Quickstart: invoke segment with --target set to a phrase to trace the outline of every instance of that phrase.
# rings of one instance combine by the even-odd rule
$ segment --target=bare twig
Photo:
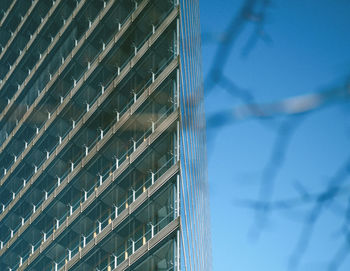
[[[310,192],[300,183],[296,183],[295,187],[299,196],[274,202],[275,183],[287,155],[288,147],[294,134],[307,115],[318,110],[330,105],[338,104],[350,101],[350,87],[348,81],[323,91],[288,98],[269,103],[259,103],[254,96],[254,92],[237,85],[232,77],[224,74],[229,62],[229,56],[235,49],[236,42],[246,30],[250,31],[249,25],[254,27],[251,34],[243,47],[242,55],[247,56],[254,48],[259,40],[267,42],[272,41],[265,29],[267,11],[271,4],[269,0],[245,0],[238,12],[234,14],[223,34],[208,34],[207,39],[219,42],[213,61],[205,80],[206,94],[210,93],[215,87],[220,87],[227,91],[231,96],[240,101],[242,105],[216,112],[208,117],[207,126],[210,131],[218,132],[218,128],[249,119],[254,119],[268,127],[274,128],[276,132],[276,138],[269,158],[264,169],[259,185],[260,189],[257,200],[247,200],[239,201],[238,204],[253,209],[255,213],[255,218],[251,233],[256,237],[263,231],[271,211],[277,211],[285,213],[293,209],[302,207],[304,214],[302,220],[303,226],[297,243],[291,255],[288,266],[291,271],[297,269],[305,253],[308,249],[311,238],[319,219],[326,209],[338,216],[345,218],[340,231],[343,241],[329,264],[329,270],[337,270],[350,254],[350,200],[346,209],[336,201],[348,195],[350,188],[348,179],[350,164],[350,159],[347,160],[333,177],[329,179],[328,184],[320,193]]]

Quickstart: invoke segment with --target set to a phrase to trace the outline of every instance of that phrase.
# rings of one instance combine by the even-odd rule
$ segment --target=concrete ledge
[[[149,198],[154,194],[148,191],[157,191],[152,187],[157,184],[158,190],[161,186],[158,184],[158,180],[141,195],[127,208],[122,211],[116,218],[112,220],[110,224],[103,229],[101,233],[97,234],[97,236],[88,243],[85,247],[81,249],[81,257],[80,258],[87,254],[89,250],[107,236],[108,234],[119,226],[134,212]],[[29,262],[25,265],[28,266],[40,255],[36,252],[42,252],[49,247],[52,242],[56,239],[80,216],[77,214],[81,212],[80,207],[73,212],[74,220],[72,216],[68,216],[64,224],[63,222],[60,227],[49,238],[44,242],[43,241],[41,245],[24,263]],[[159,180],[162,186],[165,185],[170,178],[179,171],[179,164],[177,163],[170,168],[161,176]],[[85,205],[84,211],[86,209],[95,201],[96,197],[94,193],[81,205]],[[78,252],[72,259],[80,255]],[[18,270],[23,270],[22,265]],[[168,179],[164,178],[168,175]],[[69,264],[67,268],[71,267]],[[72,261],[70,261],[66,264],[68,264]]]
[[[179,64],[179,58],[176,58],[170,63],[164,71],[160,74],[152,85],[147,88],[144,92],[148,92],[148,96],[150,96]],[[17,197],[10,204],[3,213],[0,214],[0,221],[4,219],[4,218],[17,202],[25,193],[29,188],[35,181],[39,176],[39,170],[29,181],[26,187],[22,189]],[[132,106],[112,128],[113,134],[127,121],[131,114],[131,112],[135,112],[137,110],[135,109],[142,105],[138,103]],[[52,156],[56,157],[59,153],[58,150],[62,151],[63,147],[67,145],[70,138],[70,134],[75,135],[78,129],[73,129],[58,148],[54,151],[50,157],[48,161],[53,161]],[[111,93],[112,87],[107,88],[111,91],[105,92],[106,96],[100,97],[102,103],[108,96],[106,95]],[[89,159],[83,159],[81,166],[82,167],[93,157],[88,155]],[[54,198],[60,190],[56,191],[55,189]],[[89,112],[91,117],[92,114],[91,109]],[[40,170],[43,171],[44,170],[41,166]],[[119,83],[121,81],[118,79]],[[67,181],[65,179],[63,182]],[[2,255],[1,251],[0,255]]]
[[[63,0],[57,0],[55,4],[51,7],[48,13],[43,20],[34,34],[25,47],[22,54],[18,57],[14,64],[14,69],[13,67],[4,78],[4,79],[1,85],[0,84],[0,89],[1,89],[13,72],[18,64],[19,63],[30,48],[43,28],[44,28],[49,19],[61,2]],[[17,91],[16,93],[11,100],[10,104],[7,105],[0,115],[0,122],[4,116],[9,109],[10,109],[21,93],[21,91]],[[82,0],[79,4],[79,6],[73,11],[79,11],[85,2],[87,0]],[[44,60],[43,56],[42,59],[38,61],[33,68],[31,74],[36,71],[38,66],[37,64],[40,62]],[[71,21],[70,18],[67,21],[66,25],[69,25]],[[28,77],[27,77],[24,82],[26,83],[29,81]],[[44,54],[46,57],[46,50]]]
[[[18,0],[14,0],[9,7],[7,11],[5,11],[5,14],[3,18],[1,19],[0,23],[0,27],[2,27],[8,16],[12,11],[12,10],[15,5],[17,1]]]
[[[136,152],[134,156],[133,154],[133,159],[130,158],[130,162],[129,160],[128,163],[132,163],[146,148],[146,147],[154,142],[164,130],[163,131],[160,127],[164,127],[164,129],[170,125],[171,125],[173,121],[169,121],[165,124],[163,123],[157,128],[155,132],[157,132],[157,136],[151,137],[147,140],[145,144],[139,149],[143,151],[140,151]],[[83,164],[81,162],[75,169],[72,174],[64,180],[54,193],[54,197],[50,198],[53,200],[53,198],[59,194],[69,182],[79,171]],[[38,207],[38,211],[34,213],[30,220],[31,222],[37,218],[41,212],[43,212],[45,208],[49,205],[49,201],[48,203],[46,199],[45,205],[41,205],[40,212]],[[101,144],[98,145],[104,146],[104,145],[112,134],[108,134],[110,135],[105,137],[103,142],[98,142]],[[173,116],[176,120],[178,117],[178,112],[176,111],[170,116]],[[27,185],[24,192],[19,195],[23,195],[26,190],[30,187]],[[34,180],[31,180],[30,184],[34,184]],[[92,155],[88,155],[90,159],[91,159],[93,155],[91,154]],[[45,166],[49,165],[49,163],[45,163]],[[44,170],[42,167],[40,173]],[[149,93],[153,93],[148,89]],[[2,250],[1,255],[5,252],[3,251]],[[176,66],[178,61],[179,60],[176,60]],[[166,29],[165,27],[163,30]],[[119,123],[116,124],[120,125]],[[39,170],[38,173],[36,174],[39,174]],[[115,128],[114,131],[116,131]],[[124,167],[127,168],[127,166]],[[96,150],[98,149],[97,147]]]
[[[17,127],[13,130],[7,140],[4,141],[0,150],[0,152],[5,148],[13,135],[17,133],[17,132],[24,122],[29,116],[33,110],[39,103],[48,91],[48,90],[55,82],[58,77],[61,73],[68,65],[72,58],[72,54],[71,56],[66,58],[64,62],[59,68],[53,76],[53,77],[47,84],[43,90],[30,107],[29,109],[23,116]],[[53,42],[49,46],[46,50],[41,59],[37,62],[32,70],[31,74],[26,78],[27,82],[32,79],[35,73],[38,69],[41,64],[43,63],[47,56],[60,38],[63,33],[65,32],[72,21],[73,14],[71,14],[65,25],[62,26],[62,28],[56,36]],[[11,100],[11,102],[6,106],[4,111],[0,115],[0,121],[1,121],[15,102],[18,97],[22,92],[26,86],[26,84],[22,84],[22,85]],[[73,47],[73,53],[75,49],[77,53],[85,41],[81,39],[78,44],[74,49]],[[75,10],[80,11],[84,4],[85,4],[86,0],[82,0],[78,6]],[[116,0],[111,0],[108,4],[105,9],[109,9]],[[15,70],[14,67],[11,71]],[[12,74],[8,74],[9,77]],[[3,85],[5,82],[3,80]],[[1,91],[1,85],[0,88]]]
[[[19,32],[28,19],[34,9],[39,2],[39,0],[34,0],[24,16],[23,15],[23,20],[20,22],[12,36],[10,38],[7,42],[3,50],[0,55],[0,59],[2,59],[8,49],[9,48]],[[23,55],[23,52],[22,53]]]
[[[129,268],[134,264],[142,257],[152,250],[155,246],[161,242],[174,232],[180,228],[180,217],[177,217],[176,219],[171,222],[144,245],[141,247],[133,254],[114,269],[112,270],[115,271],[121,271],[125,270]]]

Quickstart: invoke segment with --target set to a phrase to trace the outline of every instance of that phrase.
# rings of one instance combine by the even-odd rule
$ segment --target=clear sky
[[[219,128],[208,127],[208,150],[213,260],[214,271],[228,270],[261,271],[288,270],[288,263],[299,239],[306,213],[313,205],[308,203],[300,208],[284,211],[270,212],[266,225],[262,230],[259,238],[254,238],[249,234],[254,224],[254,211],[236,205],[237,199],[257,199],[259,186],[265,168],[269,161],[278,133],[263,121],[258,121],[253,119],[234,123]],[[251,28],[244,29],[228,57],[228,63],[223,73],[243,89],[249,89],[259,102],[271,102],[290,97],[321,91],[327,88],[340,85],[350,73],[350,0],[271,0],[266,19],[265,30],[272,42],[259,41],[248,56],[242,56],[242,50],[251,32]],[[350,117],[349,102],[331,104],[307,115],[299,124],[290,138],[286,147],[286,157],[278,168],[272,200],[301,196],[297,187],[303,187],[307,193],[317,193],[324,190],[330,180],[350,156]],[[344,222],[344,211],[350,194],[345,191],[344,196],[325,208],[316,224],[308,246],[296,270],[308,271],[313,270],[330,270],[329,265],[344,240],[344,235],[339,232]],[[203,65],[204,79],[208,75],[218,43],[233,15],[241,8],[242,0],[220,0],[216,1],[200,0],[201,16],[201,25],[203,36]],[[233,108],[242,102],[233,97],[224,89],[217,87],[206,96],[206,112],[207,116],[224,108]],[[350,271],[350,254],[337,270]],[[350,177],[343,181],[350,186]]]

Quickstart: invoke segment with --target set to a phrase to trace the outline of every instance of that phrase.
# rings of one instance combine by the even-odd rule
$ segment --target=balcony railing
[[[0,82],[0,91],[15,70],[19,63],[25,55],[42,29],[44,25],[48,20],[51,15],[58,6],[61,1],[57,1],[51,8],[39,26],[40,32],[36,31],[33,35],[30,35],[29,43],[26,46],[15,62],[10,68],[5,76]],[[2,111],[6,112],[1,112],[0,117],[2,114],[1,120],[10,108],[10,104],[14,102],[18,97],[22,90],[23,89],[18,89],[11,98],[8,98],[8,103],[6,107]],[[56,39],[57,36],[67,25],[64,23],[61,27],[56,33],[55,37],[52,37],[52,42],[47,45],[47,47],[42,55],[43,56],[47,55],[54,43],[54,40],[56,43],[58,39]],[[38,69],[38,67],[44,59],[44,57],[40,57],[33,66],[32,70]],[[23,82],[28,81],[29,76],[33,76],[32,72],[28,72],[27,78]],[[77,7],[79,3],[83,0],[77,0]],[[72,18],[74,9],[69,17]],[[71,20],[70,18],[65,21]]]
[[[174,157],[171,157],[163,166],[153,173],[151,171],[149,178],[139,187],[135,190],[131,189],[132,194],[128,196],[125,200],[115,205],[113,210],[110,214],[100,221],[96,221],[98,222],[97,226],[90,231],[90,233],[85,236],[81,236],[81,241],[74,248],[69,251],[71,256],[68,260],[76,254],[80,249],[84,247],[94,238],[96,234],[100,233],[112,220],[117,218],[120,213],[125,210],[128,206],[139,198],[142,194],[146,192],[148,188],[154,184],[175,162]],[[83,196],[78,199],[75,203],[71,205],[68,211],[59,218],[57,220],[55,225],[51,227],[45,232],[43,232],[41,239],[31,246],[33,247],[25,255],[21,257],[17,265],[13,267],[15,270],[37,250],[43,242],[45,242],[58,229],[67,218],[73,214],[75,210],[79,208],[81,204],[88,200],[98,186],[99,187],[111,174],[105,174],[102,179],[102,183],[97,183],[97,186],[90,187],[90,190],[85,192]],[[63,266],[65,261],[68,257],[64,256],[62,260],[58,261],[58,268],[60,268],[63,260]],[[113,165],[110,170],[118,170]]]
[[[26,179],[30,179],[38,170],[43,163],[50,158],[50,155],[54,152],[58,145],[62,142],[62,137],[50,152],[49,150],[47,153],[46,159],[44,159],[37,165],[35,165],[34,169],[31,173]],[[24,181],[22,186],[19,187],[17,191],[12,191],[12,198],[6,203],[2,205],[2,210],[0,211],[0,215],[5,209],[15,198],[26,185],[26,182]],[[147,84],[153,82],[155,78],[155,76],[159,74],[165,66],[167,66],[177,55],[172,55],[166,62],[163,66],[159,68],[157,72],[151,77],[144,87],[144,90],[147,86]],[[84,112],[83,111],[73,123],[71,129],[67,131],[64,135],[66,137],[70,130],[74,129],[77,124],[87,112]],[[99,97],[104,94],[103,90],[97,94],[93,100],[92,103],[87,105],[87,111],[91,108]],[[141,48],[151,37],[155,33],[152,30],[141,43],[137,48]],[[41,127],[38,127],[36,133],[33,137],[31,141],[32,142],[44,127],[47,131],[47,127],[45,126],[46,122],[44,122]],[[136,55],[131,54],[127,60],[123,63],[122,68],[124,69],[130,61]],[[107,83],[106,88],[115,80],[120,73],[118,73]],[[10,171],[11,167],[17,160],[16,156],[9,168],[4,171],[6,173]],[[64,99],[69,98],[68,95],[70,92],[69,90],[64,98]],[[20,156],[26,149],[25,149],[17,156]],[[7,174],[4,174],[0,179],[1,180]],[[80,78],[84,77],[84,73],[83,73]],[[172,10],[172,9],[166,14],[168,15]],[[123,110],[127,111],[127,106]],[[76,86],[73,84],[72,89]],[[93,63],[96,61],[97,57],[96,57]],[[58,105],[54,110],[58,109]],[[130,100],[129,104],[133,102]],[[29,143],[26,145],[28,146],[31,144]],[[140,91],[136,94],[139,95]],[[47,122],[50,118],[49,115]],[[131,12],[129,16],[131,16]],[[109,42],[113,42],[112,40]],[[80,81],[81,79],[77,80]]]
[[[87,151],[81,154],[73,164],[71,168],[66,170],[63,175],[58,178],[57,182],[50,190],[46,191],[43,198],[37,203],[33,207],[33,211],[26,216],[21,219],[21,223],[14,229],[11,232],[7,239],[3,240],[0,246],[1,250],[4,246],[24,224],[29,219],[31,215],[35,213],[37,209],[39,209],[41,205],[54,191],[66,178],[74,169],[74,165],[78,164],[84,157],[88,155],[88,149],[92,149],[99,142],[104,138],[99,135],[90,145],[86,147]],[[115,164],[104,172],[99,175],[99,182],[100,186],[108,177],[110,173],[116,170],[121,163],[125,161],[126,158],[130,156],[143,141],[147,137],[151,134],[168,115],[173,112],[175,108],[170,107],[158,120],[152,123],[149,129],[145,131],[143,135],[137,140],[133,142],[132,146],[120,157],[117,158]],[[137,100],[132,99],[125,107],[125,108],[121,111],[125,113]],[[110,129],[113,126],[114,122],[106,127],[102,134],[106,134]],[[94,191],[93,186],[90,190],[85,192],[88,197]],[[147,87],[143,87],[140,91],[140,93],[144,91]],[[7,204],[9,205],[11,201]]]

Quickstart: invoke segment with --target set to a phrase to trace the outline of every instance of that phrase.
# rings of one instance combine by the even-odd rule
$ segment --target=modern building
[[[98,270],[102,271],[121,270],[150,271],[190,270],[211,270],[211,254],[207,189],[205,133],[198,0],[1,0],[0,5],[0,264],[0,270]]]

